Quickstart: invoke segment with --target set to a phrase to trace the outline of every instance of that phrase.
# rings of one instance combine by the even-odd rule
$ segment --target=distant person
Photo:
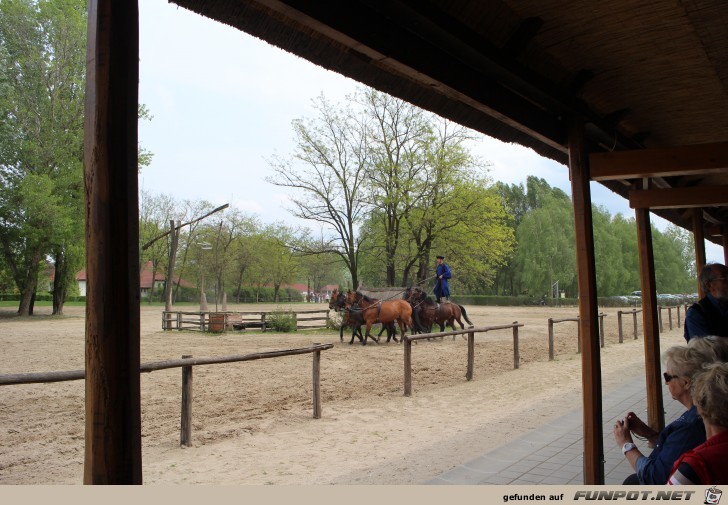
[[[667,483],[671,485],[707,485],[728,484],[728,414],[728,363],[713,363],[706,366],[703,371],[694,376],[692,390],[692,399],[704,423],[707,439],[704,443],[682,454],[675,463]]]
[[[665,373],[663,375],[672,398],[684,405],[688,410],[658,433],[632,412],[628,412],[625,418],[616,422],[613,431],[615,441],[636,473],[628,476],[622,484],[643,485],[663,485],[667,482],[674,464],[681,455],[703,443],[706,439],[705,427],[692,400],[691,392],[692,376],[701,370],[702,364],[715,362],[715,354],[708,350],[685,346],[674,346],[665,351],[663,357]],[[649,455],[643,455],[633,441],[633,435],[651,444],[654,448]]]
[[[699,275],[699,281],[701,288],[706,295],[700,300],[689,308],[685,316],[684,335],[686,341],[709,335],[714,335],[728,338],[728,269],[724,264],[712,263],[704,266]]]
[[[440,303],[442,298],[449,301],[450,294],[448,281],[451,277],[451,271],[448,265],[444,261],[444,256],[436,256],[437,265],[436,268],[436,282],[433,290],[436,297],[437,303]]]

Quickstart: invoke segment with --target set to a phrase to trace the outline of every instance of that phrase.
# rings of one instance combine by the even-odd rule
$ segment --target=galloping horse
[[[362,317],[367,326],[363,344],[366,345],[367,336],[378,342],[378,338],[374,337],[370,333],[371,328],[374,323],[379,322],[384,326],[391,325],[396,321],[398,323],[402,336],[404,336],[408,327],[413,329],[412,314],[412,307],[405,300],[399,299],[382,301],[368,297],[357,291],[358,292],[348,292],[346,297],[347,303],[353,309],[360,309]],[[388,332],[387,343],[393,337],[395,342],[399,342],[393,332]]]
[[[353,344],[355,335],[364,346],[365,342],[360,328],[365,322],[362,316],[362,311],[357,308],[352,308],[350,303],[347,303],[347,295],[335,288],[332,292],[329,304],[329,308],[337,312],[344,311],[340,330],[340,341],[343,342],[343,332],[345,327],[352,327],[352,336],[349,345]],[[388,340],[395,331],[394,323],[384,324],[378,336],[379,338],[385,329],[388,331]]]
[[[455,330],[454,324],[456,320],[462,329],[465,327],[461,319],[461,316],[472,328],[473,324],[468,317],[465,308],[462,306],[451,302],[441,303],[434,302],[423,290],[417,287],[411,287],[406,289],[403,295],[403,299],[407,300],[413,308],[413,312],[417,312],[417,318],[425,329],[430,332],[434,323],[438,324],[441,332],[445,330],[447,324]]]

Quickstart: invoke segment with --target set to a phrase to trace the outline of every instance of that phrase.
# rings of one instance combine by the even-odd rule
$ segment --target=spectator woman
[[[692,390],[692,399],[704,423],[707,439],[704,443],[686,452],[675,462],[668,483],[672,485],[705,485],[728,484],[728,424],[728,363],[720,362],[706,365],[703,371],[694,376]]]
[[[664,485],[667,481],[674,463],[683,453],[696,447],[706,441],[705,428],[692,399],[691,392],[692,376],[699,371],[704,363],[712,363],[715,359],[715,354],[705,349],[698,349],[686,346],[677,346],[669,348],[663,355],[665,382],[673,398],[685,406],[687,410],[677,419],[664,428],[660,433],[645,424],[634,412],[629,412],[624,419],[618,420],[613,429],[614,439],[636,473],[628,476],[623,484]],[[633,436],[649,442],[654,448],[649,455],[644,455],[634,443]]]

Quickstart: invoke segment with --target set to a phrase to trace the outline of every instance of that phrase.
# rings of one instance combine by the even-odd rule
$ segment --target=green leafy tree
[[[531,295],[542,296],[551,294],[551,288],[558,280],[559,288],[576,295],[576,279],[573,212],[569,199],[562,196],[563,192],[558,191],[551,195],[543,194],[537,199],[540,207],[530,211],[523,219],[517,230],[517,238],[519,245],[516,263],[522,285]]]
[[[1,251],[21,295],[19,314],[32,314],[32,304],[37,286],[39,271],[47,256],[51,256],[60,264],[56,281],[57,297],[54,301],[54,313],[62,312],[65,291],[82,259],[83,228],[78,224],[83,213],[82,161],[86,26],[86,2],[79,0],[34,1],[26,0],[4,0],[0,5],[0,63],[3,92],[0,101],[0,179],[0,233]]]

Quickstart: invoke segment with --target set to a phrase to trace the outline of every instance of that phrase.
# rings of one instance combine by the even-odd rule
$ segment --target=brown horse
[[[465,327],[461,319],[462,317],[472,328],[473,324],[469,319],[463,306],[450,302],[440,303],[434,302],[421,288],[415,287],[406,288],[402,298],[409,302],[412,307],[415,320],[419,322],[420,330],[431,332],[433,324],[438,324],[442,333],[445,329],[445,325],[449,325],[454,331],[456,329],[454,325],[455,320],[463,330]]]
[[[367,326],[363,344],[365,345],[368,337],[378,342],[378,339],[370,334],[371,328],[373,324],[379,322],[384,326],[391,325],[396,321],[398,323],[402,336],[404,336],[407,328],[413,328],[412,315],[412,307],[405,300],[399,299],[382,301],[368,297],[357,291],[358,292],[348,292],[346,297],[347,303],[354,310],[360,310],[363,319]],[[394,332],[388,332],[387,343],[392,337],[395,342],[399,342]]]
[[[347,295],[339,291],[335,288],[332,292],[331,298],[329,304],[329,308],[338,312],[343,312],[342,321],[340,328],[340,341],[343,342],[343,332],[345,327],[352,327],[352,336],[349,345],[353,344],[355,336],[359,338],[363,345],[365,344],[361,330],[361,326],[365,323],[362,316],[362,311],[351,307],[351,304],[347,304]],[[394,323],[383,325],[378,335],[379,338],[385,329],[388,331],[388,338],[392,336],[395,332]]]

